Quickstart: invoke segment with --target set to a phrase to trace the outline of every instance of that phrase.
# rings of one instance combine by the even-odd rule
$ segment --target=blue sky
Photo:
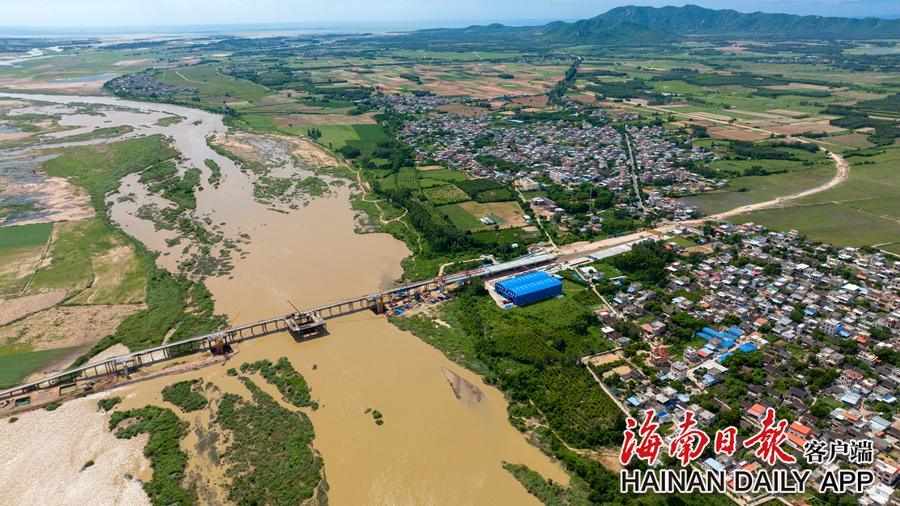
[[[618,5],[684,5],[680,2],[647,0],[643,1],[587,0],[0,0],[0,27],[101,27],[268,23],[293,23],[306,25],[346,23],[372,26],[385,23],[412,27],[435,26],[457,26],[474,22],[505,22],[519,25],[529,20],[540,21],[556,19],[572,20],[594,16]],[[713,8],[730,8],[747,12],[757,11],[861,17],[868,16],[897,17],[900,13],[900,2],[895,0],[696,0],[691,3]]]

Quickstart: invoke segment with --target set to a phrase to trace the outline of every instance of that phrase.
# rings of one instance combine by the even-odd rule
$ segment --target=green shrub
[[[200,381],[199,379],[181,381],[165,387],[162,391],[162,395],[164,400],[176,405],[184,412],[190,412],[199,410],[205,408],[208,402],[205,396],[196,391]]]

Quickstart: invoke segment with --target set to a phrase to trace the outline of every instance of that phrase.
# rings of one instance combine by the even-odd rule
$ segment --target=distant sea
[[[234,24],[144,26],[108,27],[8,27],[0,26],[0,37],[133,37],[145,35],[231,35],[288,34],[386,33],[395,32],[405,32],[430,28],[458,28],[473,25],[484,25],[497,22],[512,26],[532,26],[548,23],[554,19],[509,19],[505,20],[441,20],[380,23],[365,22],[327,23],[268,23]]]

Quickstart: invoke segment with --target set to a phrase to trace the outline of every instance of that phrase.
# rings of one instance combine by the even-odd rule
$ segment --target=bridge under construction
[[[509,262],[486,266],[458,273],[403,285],[373,294],[296,311],[292,313],[166,344],[152,348],[133,352],[44,377],[35,381],[0,391],[0,407],[12,408],[29,405],[32,393],[56,389],[60,395],[72,395],[93,390],[95,382],[112,377],[127,378],[142,368],[157,363],[195,353],[225,354],[233,344],[275,333],[288,332],[297,340],[323,333],[327,320],[367,310],[378,314],[382,314],[412,299],[418,300],[434,292],[443,293],[454,290],[477,278],[490,278],[536,268],[559,259],[557,254],[543,254],[523,257]]]

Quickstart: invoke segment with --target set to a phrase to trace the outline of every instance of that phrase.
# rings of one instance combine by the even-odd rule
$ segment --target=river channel
[[[161,402],[160,388],[186,377],[201,377],[227,389],[238,383],[226,379],[225,370],[246,361],[284,356],[304,375],[321,407],[309,413],[316,432],[314,445],[324,458],[329,500],[334,505],[390,504],[538,504],[502,466],[503,461],[524,464],[559,483],[569,483],[564,470],[534,448],[508,421],[503,393],[482,383],[481,378],[455,364],[425,342],[392,326],[383,316],[361,313],[328,322],[328,335],[299,343],[282,333],[242,344],[230,363],[125,387],[123,408]],[[245,251],[228,275],[205,281],[216,299],[216,309],[238,324],[289,312],[291,303],[302,308],[378,291],[401,277],[400,261],[410,253],[403,243],[386,234],[357,234],[347,186],[339,187],[293,212],[275,212],[253,200],[251,180],[228,159],[210,150],[205,138],[225,129],[220,116],[191,108],[99,97],[11,94],[2,96],[64,104],[87,103],[134,109],[150,115],[173,114],[187,118],[176,125],[156,126],[149,120],[133,134],[161,133],[170,137],[189,163],[205,171],[204,159],[213,159],[222,167],[223,181],[219,188],[205,187],[198,195],[198,211],[231,233],[247,233],[251,239],[240,247]],[[173,269],[175,252],[166,246],[166,234],[133,215],[132,203],[113,204],[112,220],[152,249],[168,255],[159,256],[160,266]],[[482,400],[457,399],[442,369],[449,369],[479,387],[484,393]],[[103,126],[116,126],[119,113],[123,120],[134,121],[126,111],[94,119]],[[366,410],[370,408],[382,412],[385,424],[377,426]]]

